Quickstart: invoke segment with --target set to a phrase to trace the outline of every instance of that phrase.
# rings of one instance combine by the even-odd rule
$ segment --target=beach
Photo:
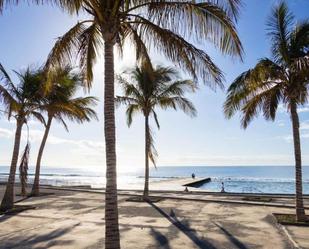
[[[224,248],[229,249],[238,248],[295,248],[294,242],[301,248],[309,248],[309,227],[284,226],[277,225],[272,213],[294,213],[292,196],[281,196],[273,197],[270,203],[247,202],[243,200],[243,195],[234,195],[215,193],[206,193],[189,188],[190,192],[159,190],[152,192],[152,196],[165,197],[160,202],[152,203],[127,201],[131,196],[141,195],[140,191],[125,190],[119,191],[119,218],[122,247],[130,249],[147,248],[165,248],[169,249],[184,248]],[[61,188],[51,187],[42,187],[42,193],[50,193],[39,197],[28,198],[17,203],[17,205],[27,205],[35,208],[12,215],[1,216],[0,238],[1,242],[0,248],[87,248],[91,249],[104,247],[104,190],[72,187]],[[305,206],[309,208],[309,198],[305,196]],[[1,185],[0,198],[3,194],[4,185]],[[175,180],[170,184],[177,184]],[[15,193],[19,193],[18,186]],[[17,197],[19,201],[22,197]]]

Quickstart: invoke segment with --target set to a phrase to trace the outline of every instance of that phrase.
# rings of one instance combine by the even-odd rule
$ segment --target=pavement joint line
[[[253,193],[231,192],[227,192],[223,193],[219,192],[215,192],[196,190],[197,189],[189,191],[193,194],[200,195],[220,196],[224,197],[235,196],[243,196],[264,197],[271,197],[278,198],[291,199],[295,199],[295,194],[280,194],[272,193],[274,194],[266,193]],[[73,191],[77,189],[80,190],[86,190],[102,192],[106,190],[103,188],[79,188],[72,186],[52,186],[42,185],[41,188],[52,189],[58,189],[62,190],[63,188],[68,189]],[[151,190],[151,192],[156,193],[167,193],[165,192],[176,194],[182,194],[185,192],[182,190]],[[118,193],[121,192],[143,192],[143,190],[139,189],[117,189]],[[307,194],[303,194],[303,199],[309,199],[309,195]]]

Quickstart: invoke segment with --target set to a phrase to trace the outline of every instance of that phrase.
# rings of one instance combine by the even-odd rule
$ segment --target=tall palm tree
[[[155,158],[157,153],[154,147],[154,142],[151,130],[149,124],[149,120],[152,115],[158,128],[160,128],[157,114],[155,110],[157,108],[166,109],[171,108],[176,110],[179,109],[192,116],[196,116],[196,111],[193,104],[183,95],[187,92],[194,92],[196,86],[191,80],[181,80],[178,75],[177,71],[172,68],[159,66],[153,68],[144,64],[140,67],[138,67],[123,73],[128,75],[130,79],[118,75],[118,80],[124,92],[124,96],[116,96],[116,104],[123,104],[127,105],[126,113],[128,126],[132,125],[133,116],[139,112],[143,114],[145,119],[145,183],[143,196],[145,200],[149,200],[149,158],[155,166]]]
[[[120,248],[118,216],[117,186],[115,137],[114,92],[114,48],[117,47],[121,53],[124,43],[128,42],[135,47],[137,60],[149,60],[149,48],[164,54],[167,58],[194,77],[198,77],[212,86],[221,85],[223,76],[220,70],[213,62],[208,54],[203,50],[198,48],[188,41],[193,40],[200,44],[207,41],[213,44],[224,54],[236,56],[242,56],[242,47],[234,25],[238,15],[240,0],[216,0],[194,1],[180,0],[176,1],[170,0],[107,0],[103,1],[93,0],[31,0],[37,4],[55,4],[72,14],[82,13],[88,18],[79,22],[58,40],[49,57],[47,67],[64,62],[77,54],[80,60],[80,65],[84,73],[86,83],[90,87],[93,76],[92,68],[103,46],[104,53],[104,124],[106,155],[105,230],[105,249],[116,249]],[[23,1],[0,0],[0,13],[7,5],[19,3]]]
[[[44,133],[39,150],[36,164],[36,168],[34,181],[31,196],[40,196],[39,188],[40,174],[41,162],[45,146],[53,120],[57,120],[63,124],[66,130],[68,130],[67,124],[65,123],[65,119],[79,123],[88,122],[93,118],[97,119],[96,112],[90,107],[96,105],[97,99],[93,97],[75,97],[77,91],[82,85],[81,78],[79,73],[73,73],[72,68],[67,66],[63,68],[57,68],[48,73],[51,74],[50,78],[53,83],[47,94],[44,98],[44,102],[39,109],[47,114],[47,120]]]
[[[293,130],[295,162],[296,192],[296,216],[298,221],[302,221],[306,219],[303,203],[302,188],[302,173],[301,148],[299,130],[299,119],[296,107],[304,105],[308,101],[309,71],[309,20],[299,22],[295,26],[293,16],[288,9],[287,4],[283,2],[273,8],[272,12],[267,24],[272,44],[272,59],[266,58],[260,60],[255,67],[245,72],[238,76],[228,89],[228,95],[224,107],[226,116],[230,118],[238,109],[243,115],[241,122],[243,127],[246,128],[251,120],[261,111],[267,120],[274,120],[279,103],[282,102],[290,114]]]
[[[11,209],[14,204],[14,187],[16,170],[20,147],[22,129],[28,118],[33,117],[38,119],[39,121],[44,122],[42,115],[38,112],[39,104],[38,105],[39,91],[42,80],[42,75],[40,71],[34,70],[27,68],[26,71],[21,73],[15,72],[19,80],[19,84],[14,84],[9,75],[0,63],[0,100],[4,109],[3,112],[10,118],[12,117],[16,119],[16,128],[14,142],[14,146],[8,181],[6,187],[5,193],[0,206],[1,211],[5,211]]]

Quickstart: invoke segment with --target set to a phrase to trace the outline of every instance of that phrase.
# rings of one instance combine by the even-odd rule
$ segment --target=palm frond
[[[160,129],[160,126],[157,114],[153,109],[152,112],[151,112],[154,118],[157,128]]]
[[[151,128],[149,126],[149,145],[150,147],[148,156],[150,160],[156,168],[156,158],[158,157],[158,153],[155,147],[154,138],[154,134]]]
[[[9,75],[6,71],[2,64],[0,62],[0,83],[4,85],[12,95],[18,95],[18,90],[15,86]]]
[[[182,37],[173,32],[168,29],[161,28],[154,23],[142,17],[136,17],[139,22],[138,27],[138,34],[149,49],[153,48],[156,52],[160,53],[162,52],[167,58],[196,79],[199,77],[207,84],[213,88],[218,86],[222,87],[223,75],[219,68],[214,64],[209,55],[202,50],[197,48],[188,42]]]
[[[227,92],[227,96],[226,100],[224,104],[224,112],[226,117],[230,118],[239,110],[249,101],[254,97],[278,85],[278,88],[282,88],[284,83],[286,80],[286,76],[283,68],[279,65],[267,58],[264,58],[259,61],[255,67],[249,70],[244,72],[236,78],[229,88]]]
[[[65,121],[63,117],[59,114],[57,114],[53,117],[55,117],[57,121],[61,123],[67,132],[69,132],[69,130],[68,126]]]
[[[179,108],[180,109],[185,113],[192,117],[195,117],[197,114],[197,112],[192,102],[187,99],[183,97],[174,96],[172,97],[163,97],[158,99],[158,104],[161,108],[165,109],[172,108],[176,110]]]
[[[16,100],[15,99],[8,91],[4,86],[0,85],[0,102],[2,102],[4,106],[5,110],[5,111],[8,115],[10,117],[13,112],[17,112],[19,111],[21,107],[20,103]]]
[[[128,82],[128,80],[123,77],[118,75],[117,77],[117,81],[123,89],[124,91],[125,96],[131,97],[137,99],[141,99],[142,97],[141,93],[139,91],[135,85]]]
[[[297,58],[307,56],[309,55],[308,50],[309,52],[309,20],[303,20],[298,23],[292,31],[290,35],[290,47],[291,57],[293,58]]]
[[[35,117],[35,119],[36,119],[40,122],[46,127],[46,122],[44,117],[40,112],[36,111],[32,111],[31,114],[31,116]]]
[[[290,62],[289,50],[290,36],[291,32],[290,28],[294,21],[294,17],[288,8],[287,4],[283,0],[279,5],[274,7],[270,16],[267,23],[268,29],[268,35],[270,36],[272,43],[272,48],[271,46],[272,53],[274,60],[278,63],[284,63],[289,64]]]
[[[80,39],[80,45],[78,54],[80,55],[80,64],[81,72],[83,73],[86,85],[89,88],[91,85],[93,78],[93,74],[92,70],[97,57],[98,51],[102,45],[102,38],[100,37],[100,33],[99,29],[96,24],[92,24],[91,26],[87,28],[84,32],[82,32],[79,39]]]
[[[276,85],[271,89],[264,94],[268,96],[266,96],[263,105],[263,113],[266,120],[275,120],[277,110],[280,102],[283,98],[282,89],[280,85]]]
[[[187,92],[192,92],[193,94],[197,88],[197,86],[193,81],[189,80],[179,80],[174,82],[173,82],[165,87],[160,93],[159,97],[166,97],[175,95],[182,96]]]
[[[141,111],[141,109],[139,105],[135,104],[130,104],[127,108],[126,113],[127,121],[127,125],[130,127],[132,123],[133,119],[133,117],[136,113]]]
[[[21,186],[21,194],[22,196],[26,196],[26,190],[28,178],[28,170],[29,162],[30,146],[29,142],[28,142],[23,153],[21,158],[21,162],[19,168],[19,174]]]
[[[121,105],[125,105],[138,104],[138,100],[131,97],[121,96],[116,96],[115,100],[115,104],[117,108],[118,107]]]
[[[128,33],[130,34],[126,35],[131,38],[131,42],[134,44],[136,53],[136,60],[141,64],[146,62],[147,64],[151,64],[151,59],[147,49],[146,45],[139,35],[136,26],[135,28],[128,24]]]
[[[155,22],[158,26],[171,31],[189,39],[204,40],[208,40],[217,47],[219,48],[222,53],[232,55],[242,56],[242,46],[237,34],[236,29],[232,21],[236,17],[238,6],[237,1],[204,1],[200,2],[188,1],[179,2],[175,1],[155,1],[149,4],[148,11],[149,20]]]
[[[73,0],[75,1],[69,0],[0,0],[0,13],[2,13],[4,9],[10,7],[8,6],[16,5],[23,2],[26,3],[31,3],[39,5],[55,5],[63,9],[68,11],[73,14],[74,13],[78,13],[80,10],[84,1],[82,0]]]
[[[81,37],[87,28],[86,23],[91,21],[82,21],[84,22],[79,22],[66,33],[62,37],[58,38],[53,48],[48,56],[48,58],[45,65],[45,69],[49,70],[52,67],[61,65],[61,66],[65,65],[70,64],[73,57],[73,56],[77,55],[77,53],[81,47],[83,47],[81,43],[81,39],[86,42],[85,38]],[[86,46],[85,44],[84,47]]]

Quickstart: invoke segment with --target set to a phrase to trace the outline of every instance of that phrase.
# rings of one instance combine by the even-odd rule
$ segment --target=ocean
[[[221,183],[224,182],[226,192],[249,193],[262,193],[291,194],[295,193],[294,166],[214,166],[196,167],[192,166],[180,167],[163,167],[152,168],[150,174],[150,182],[185,177],[191,177],[192,172],[198,177],[211,177],[211,182],[205,184],[199,188],[208,191],[220,192],[221,188]],[[41,184],[48,184],[56,186],[77,185],[90,185],[93,187],[105,187],[104,167],[102,171],[83,168],[64,168],[42,167]],[[144,179],[143,177],[144,173],[142,169],[129,172],[120,172],[118,175],[118,187],[124,189],[142,189]],[[309,166],[303,166],[303,188],[304,194],[309,194]],[[6,181],[10,167],[0,166],[0,182]],[[29,168],[29,182],[33,182],[34,172],[34,168]],[[18,175],[16,178],[18,182]]]

